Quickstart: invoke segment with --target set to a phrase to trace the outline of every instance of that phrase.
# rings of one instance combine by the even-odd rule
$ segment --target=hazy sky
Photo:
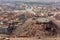
[[[60,0],[3,0],[6,1],[27,1],[38,2],[60,2]]]
[[[25,0],[28,1],[37,1],[40,2],[38,1],[45,2],[60,2],[60,0]]]

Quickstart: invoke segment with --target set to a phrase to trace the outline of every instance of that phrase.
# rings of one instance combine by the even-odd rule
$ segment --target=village
[[[9,3],[7,3],[3,4],[5,3],[0,3],[0,40],[11,40],[8,38],[34,38],[38,39],[45,38],[56,38],[60,37],[60,8],[56,7],[40,6],[36,5],[33,5],[24,4],[20,5],[16,5]]]

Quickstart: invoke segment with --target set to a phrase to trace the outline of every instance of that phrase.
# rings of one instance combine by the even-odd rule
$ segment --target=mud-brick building
[[[51,35],[52,36],[56,34],[56,29],[57,29],[56,25],[52,22],[50,18],[46,17],[37,17],[39,18],[33,17],[35,18],[31,18],[26,21],[22,26],[17,27],[13,33],[14,34],[17,36],[22,37],[40,37],[45,35],[46,36]]]
[[[19,23],[17,24],[18,26],[16,28],[14,28],[15,26],[14,26],[15,24],[13,25],[13,24],[10,24],[8,28],[6,28],[7,29],[7,33],[12,35],[16,35],[16,37],[43,37],[43,36],[48,36],[48,35],[54,36],[56,33],[57,26],[53,23],[50,18],[47,17],[39,17],[37,18],[37,17],[31,18],[26,21],[25,21],[25,23],[21,25],[18,25]],[[6,32],[2,31],[2,29],[1,29],[1,33],[6,33]],[[12,26],[11,26],[12,25]]]
[[[55,35],[56,34],[57,26],[55,23],[53,23],[51,19],[47,17],[45,18],[43,17],[44,18],[39,17],[41,18],[38,18],[36,23],[41,25],[42,28],[43,26],[43,31],[49,35]]]

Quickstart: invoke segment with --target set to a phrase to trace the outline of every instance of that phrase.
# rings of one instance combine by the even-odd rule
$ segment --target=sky
[[[37,2],[35,1],[40,2],[38,1],[43,2],[59,2],[60,0],[25,0],[28,1],[33,1]]]
[[[4,1],[25,1],[30,2],[28,1],[35,2],[60,2],[60,0],[1,0]]]

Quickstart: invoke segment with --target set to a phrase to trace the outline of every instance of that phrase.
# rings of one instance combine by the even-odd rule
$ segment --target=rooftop
[[[43,18],[41,17],[37,19],[37,21],[43,23],[47,23],[51,21],[50,18]]]

